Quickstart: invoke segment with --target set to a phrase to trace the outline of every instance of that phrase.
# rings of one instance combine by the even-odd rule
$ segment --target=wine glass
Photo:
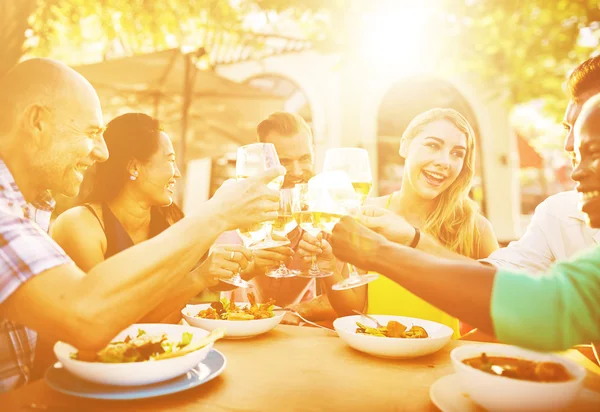
[[[293,189],[281,189],[280,194],[280,201],[279,216],[273,224],[272,227],[272,232],[280,237],[285,237],[297,227],[298,225],[293,216]],[[282,260],[278,268],[267,272],[266,276],[277,278],[282,278],[293,277],[301,273],[300,271],[288,269]]]
[[[357,148],[336,148],[327,150],[324,165],[324,172],[335,171],[342,171],[346,173],[350,179],[353,187],[359,198],[360,205],[364,204],[372,186],[372,176],[368,153],[365,149]],[[358,287],[366,284],[378,278],[378,274],[372,274],[360,275],[352,264],[348,264],[349,277],[333,285],[331,289],[338,290],[343,290]],[[351,216],[356,208],[350,207],[346,209]]]
[[[356,192],[360,197],[360,203],[363,204],[368,196],[372,186],[372,176],[368,153],[365,149],[359,148],[335,148],[327,150],[325,158],[323,172],[336,171],[343,171],[348,175]]]
[[[310,207],[309,196],[309,184],[296,184],[293,190],[293,201],[292,206],[293,216],[298,225],[312,236],[316,238],[322,229],[321,222],[321,213],[312,211]],[[322,271],[317,264],[317,257],[313,254],[312,259],[311,266],[307,272],[297,275],[298,277],[321,278],[333,275],[332,271]]]
[[[277,154],[274,145],[269,143],[255,143],[238,148],[236,167],[236,176],[238,180],[247,178],[261,173],[265,170],[281,165]],[[272,221],[261,222],[246,228],[240,228],[239,231],[244,233],[244,236],[253,240],[248,247],[251,249],[267,249],[290,244],[289,240],[276,240],[272,239]],[[280,190],[284,180],[284,176],[279,176],[272,181],[267,185],[274,190]]]
[[[280,162],[277,153],[273,144],[267,143],[255,143],[238,148],[236,166],[236,177],[238,180],[257,175],[270,168],[280,166]],[[289,244],[289,240],[274,241],[271,236],[272,222],[260,222],[247,227],[238,229],[238,233],[247,248],[251,249],[266,249]],[[239,270],[238,273],[231,278],[227,279],[221,279],[221,281],[243,288],[253,287],[252,285],[241,278]],[[280,190],[283,183],[284,176],[279,176],[267,184],[272,190]]]

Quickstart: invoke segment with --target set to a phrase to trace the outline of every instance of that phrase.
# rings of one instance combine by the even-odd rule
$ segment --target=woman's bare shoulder
[[[53,236],[56,234],[61,235],[65,233],[80,233],[83,231],[87,231],[90,236],[103,236],[104,234],[100,221],[97,219],[102,219],[102,208],[98,205],[91,204],[91,206],[97,214],[98,218],[85,206],[76,206],[67,210],[58,216],[52,227],[52,232]]]

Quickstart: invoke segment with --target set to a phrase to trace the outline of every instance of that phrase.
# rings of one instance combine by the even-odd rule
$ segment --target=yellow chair
[[[368,303],[367,314],[378,314],[404,316],[428,320],[440,323],[449,326],[454,332],[452,338],[456,339],[460,338],[459,320],[440,310],[384,276],[380,275],[378,279],[368,284]]]

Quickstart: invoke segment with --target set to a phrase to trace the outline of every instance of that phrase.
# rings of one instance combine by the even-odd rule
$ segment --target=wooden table
[[[457,346],[474,344],[470,342],[453,341],[436,354],[412,360],[388,360],[376,358],[351,349],[333,333],[323,330],[304,327],[280,326],[267,334],[249,340],[221,340],[215,346],[227,357],[227,367],[221,376],[204,385],[181,393],[146,400],[126,401],[100,401],[75,398],[53,391],[42,380],[0,396],[1,411],[16,410],[27,411],[20,406],[33,403],[56,406],[70,406],[65,411],[199,411],[234,411],[238,412],[279,411],[431,411],[436,410],[429,397],[429,388],[438,379],[453,372],[449,357],[450,351]],[[600,392],[600,375],[589,372],[586,382],[586,388]],[[582,355],[582,363],[589,362]]]

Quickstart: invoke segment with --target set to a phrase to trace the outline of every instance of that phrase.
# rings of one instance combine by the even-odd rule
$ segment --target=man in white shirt
[[[598,229],[592,229],[586,224],[585,216],[579,209],[578,203],[579,197],[575,191],[570,191],[557,194],[549,197],[537,207],[533,217],[524,235],[517,241],[511,243],[508,247],[496,250],[487,259],[481,260],[499,268],[516,269],[521,269],[533,272],[537,272],[547,269],[554,261],[566,259],[579,252],[593,245],[600,243],[600,235]],[[591,97],[600,92],[600,55],[587,60],[581,64],[570,74],[566,83],[566,90],[570,100],[563,121],[563,125],[567,133],[564,149],[575,163],[573,131],[573,127],[584,103]]]
[[[600,231],[596,229],[591,229],[586,223],[584,214],[578,209],[579,196],[575,190],[556,194],[548,198],[537,207],[534,215],[524,235],[517,241],[512,242],[505,248],[498,249],[487,258],[480,260],[499,268],[528,270],[533,273],[544,271],[555,261],[564,260],[581,251],[595,244],[600,244]]]

